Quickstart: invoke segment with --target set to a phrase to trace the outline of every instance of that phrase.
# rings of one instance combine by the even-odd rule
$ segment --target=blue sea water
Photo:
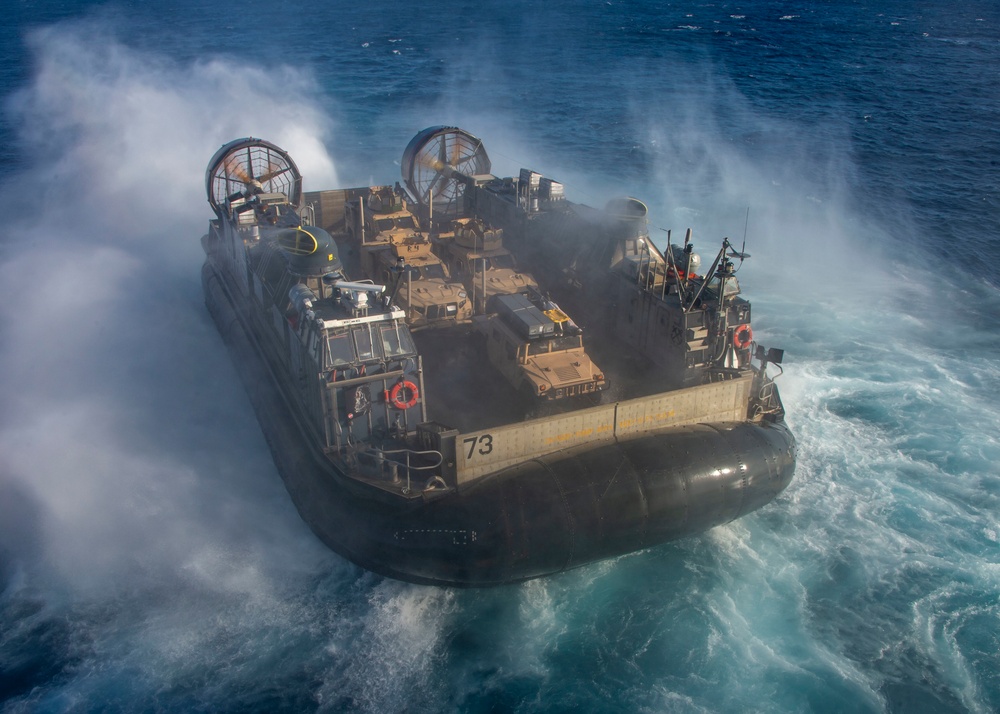
[[[995,256],[1000,244],[1000,7],[994,2],[815,1],[694,3],[639,1],[378,2],[106,3],[8,1],[0,34],[0,177],[6,219],[0,229],[0,708],[5,712],[175,711],[548,712],[1000,712],[1000,273]],[[397,180],[401,153],[412,134],[435,123],[458,125],[482,138],[500,176],[526,165],[565,182],[569,198],[594,205],[627,193],[647,202],[656,236],[689,228],[705,254],[725,235],[746,243],[752,257],[739,272],[759,340],[787,351],[780,388],[801,448],[795,481],[763,510],[704,535],[518,586],[466,592],[409,585],[368,574],[324,549],[301,522],[280,482],[244,391],[201,301],[199,239],[211,214],[203,194],[206,162],[223,142],[249,134],[289,149],[312,189]]]

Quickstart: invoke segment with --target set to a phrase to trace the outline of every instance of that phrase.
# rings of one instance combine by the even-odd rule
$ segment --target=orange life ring
[[[738,349],[744,349],[749,347],[752,342],[753,338],[752,330],[749,324],[743,324],[736,327],[733,334],[733,340],[734,346]]]
[[[414,406],[417,402],[419,394],[417,386],[412,382],[408,380],[404,380],[395,384],[389,394],[389,400],[392,406],[400,410],[404,410]]]

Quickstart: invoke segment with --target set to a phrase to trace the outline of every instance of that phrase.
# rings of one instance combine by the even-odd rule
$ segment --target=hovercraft
[[[205,183],[215,216],[202,240],[206,255],[202,276],[206,303],[233,357],[285,485],[304,520],[326,545],[363,568],[408,582],[453,586],[493,586],[545,576],[704,531],[767,505],[789,484],[795,467],[795,446],[770,369],[780,374],[783,351],[758,345],[752,334],[750,303],[742,296],[735,269],[748,256],[725,241],[704,273],[689,230],[682,244],[658,248],[648,234],[645,204],[633,198],[611,199],[602,210],[566,200],[562,184],[524,168],[518,177],[494,177],[482,141],[457,127],[432,127],[417,134],[402,155],[402,183],[304,192],[300,173],[290,155],[270,142],[250,137],[227,143],[210,160]]]

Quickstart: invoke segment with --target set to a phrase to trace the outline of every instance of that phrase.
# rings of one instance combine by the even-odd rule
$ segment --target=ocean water
[[[993,2],[585,2],[273,3],[250,1],[238,5],[9,2],[0,34],[0,178],[6,219],[0,228],[0,708],[4,712],[176,711],[471,712],[992,712],[1000,710],[1000,303],[1000,84],[1000,7]],[[289,149],[311,189],[397,180],[402,149],[415,132],[434,124],[458,125],[482,138],[501,176],[527,166],[564,182],[570,199],[599,206],[611,196],[636,195],[648,203],[655,236],[691,228],[704,254],[727,235],[753,255],[738,276],[754,307],[755,336],[787,354],[779,386],[801,449],[795,481],[772,505],[701,536],[518,586],[470,592],[415,586],[375,577],[324,549],[299,519],[277,475],[243,389],[201,301],[199,240],[211,215],[204,193],[205,164],[223,142],[251,134]]]

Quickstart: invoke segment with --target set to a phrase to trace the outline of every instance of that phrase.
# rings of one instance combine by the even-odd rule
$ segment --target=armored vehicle
[[[503,245],[503,230],[486,225],[477,217],[463,217],[451,221],[450,231],[434,234],[435,242],[456,277],[462,281],[473,300],[476,314],[484,314],[494,295],[525,294],[530,290],[539,288],[534,276],[518,268],[515,257]]]
[[[462,284],[451,279],[448,268],[433,252],[429,238],[421,231],[417,218],[408,210],[406,198],[398,187],[380,186],[347,190],[345,194],[343,229],[351,243],[351,257],[357,250],[357,261],[350,259],[346,261],[366,277],[393,286],[395,301],[405,312],[407,322],[413,330],[429,327],[437,327],[469,322],[473,307]]]
[[[364,568],[407,581],[453,586],[493,586],[544,576],[703,531],[765,506],[788,485],[795,467],[795,446],[769,366],[780,372],[780,350],[765,350],[749,335],[750,304],[738,295],[732,261],[745,259],[726,240],[707,276],[698,276],[688,260],[682,273],[673,249],[658,251],[645,230],[645,207],[637,200],[613,201],[602,211],[566,201],[550,181],[493,178],[481,141],[455,127],[433,127],[415,135],[401,161],[407,192],[421,221],[469,219],[503,228],[520,260],[579,321],[578,329],[554,306],[498,296],[494,315],[480,318],[528,343],[573,338],[581,327],[603,371],[587,366],[596,394],[603,375],[608,385],[597,403],[555,398],[552,412],[539,419],[499,372],[483,367],[489,358],[479,332],[463,325],[411,333],[392,287],[353,274],[345,258],[344,205],[362,189],[330,189],[303,196],[300,173],[286,151],[260,138],[238,139],[220,148],[209,162],[206,178],[209,203],[216,214],[202,240],[207,258],[202,272],[206,303],[234,357],[276,464],[302,517],[325,544]]]
[[[607,386],[604,375],[585,352],[582,331],[554,302],[545,301],[536,290],[528,294],[497,295],[492,299],[493,313],[479,322],[478,327],[484,333],[489,360],[515,389],[532,397],[551,400],[598,392]]]

